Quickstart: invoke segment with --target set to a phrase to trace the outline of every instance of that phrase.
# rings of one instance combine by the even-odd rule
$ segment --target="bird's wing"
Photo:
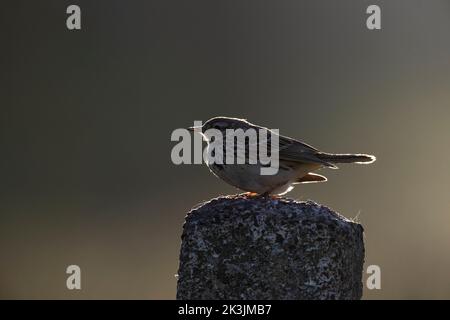
[[[272,137],[277,136],[278,138],[278,143],[279,159],[282,160],[303,163],[308,163],[319,164],[330,168],[337,169],[337,166],[331,163],[321,159],[317,156],[320,152],[319,150],[307,144],[292,138],[280,135],[273,131],[263,127],[253,125],[254,129],[267,131],[264,140],[259,134],[257,140],[258,150],[262,147],[267,148],[267,153],[272,147]],[[245,150],[249,147],[247,139],[245,141],[245,145],[237,146],[237,150],[242,148]],[[248,153],[246,152],[246,158]]]
[[[329,162],[319,159],[317,155],[320,151],[313,147],[307,144],[292,138],[280,135],[278,135],[279,139],[279,157],[281,160],[285,160],[297,162],[315,163],[323,165],[327,167],[334,168],[338,167]]]

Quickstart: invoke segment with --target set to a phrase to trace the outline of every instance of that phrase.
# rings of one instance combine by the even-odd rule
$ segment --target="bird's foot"
[[[271,192],[268,192],[258,195],[263,198],[274,200],[280,199],[281,197],[281,196],[274,194],[269,193]]]
[[[256,197],[261,196],[257,193],[251,192],[247,192],[243,194],[245,195],[245,196],[250,198],[251,197]]]
[[[252,192],[247,192],[243,194],[249,198],[259,198],[275,200],[282,198],[281,196],[274,194],[270,194],[270,192],[261,193],[261,194],[256,193]]]

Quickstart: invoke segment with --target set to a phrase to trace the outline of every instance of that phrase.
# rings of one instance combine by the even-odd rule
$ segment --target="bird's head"
[[[190,127],[189,130],[200,133],[207,138],[207,130],[213,129],[221,132],[226,137],[226,130],[229,129],[235,130],[237,129],[241,129],[245,130],[252,127],[252,125],[244,119],[233,118],[227,117],[214,117],[205,122],[202,126]]]

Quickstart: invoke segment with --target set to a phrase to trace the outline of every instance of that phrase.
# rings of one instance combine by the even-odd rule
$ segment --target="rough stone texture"
[[[243,195],[216,198],[188,212],[183,230],[178,277],[177,299],[360,299],[362,295],[362,273],[364,258],[363,229],[361,225],[351,221],[327,208],[311,201],[301,202],[287,199],[249,198]]]

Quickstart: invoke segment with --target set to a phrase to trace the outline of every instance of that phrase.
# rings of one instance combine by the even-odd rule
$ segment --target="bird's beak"
[[[202,131],[202,126],[194,126],[186,128],[190,131],[194,132],[198,132],[201,133]]]

